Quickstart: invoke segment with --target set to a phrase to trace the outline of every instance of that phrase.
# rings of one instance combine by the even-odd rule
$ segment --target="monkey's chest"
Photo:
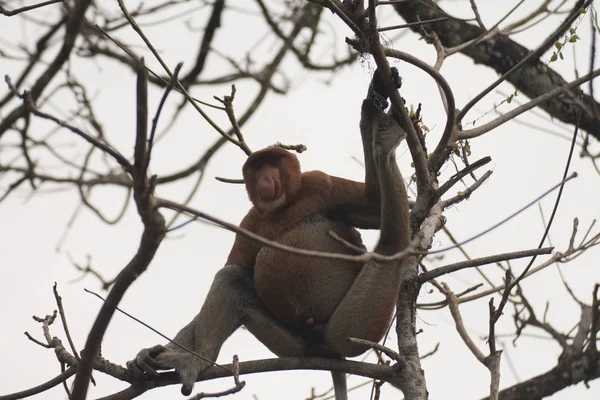
[[[296,255],[264,246],[257,255],[254,271],[254,280],[257,293],[263,303],[277,318],[291,326],[301,329],[306,328],[308,318],[318,322],[326,322],[351,286],[360,270],[361,264],[340,260]],[[293,247],[309,250],[333,253],[358,254],[358,252],[350,249],[339,240],[331,236],[329,232],[333,232],[342,239],[359,247],[363,247],[360,235],[356,230],[342,223],[319,216],[316,216],[298,223],[274,239],[278,242]]]

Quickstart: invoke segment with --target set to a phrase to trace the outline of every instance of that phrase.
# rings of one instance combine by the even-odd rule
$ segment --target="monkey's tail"
[[[347,393],[347,389],[346,372],[332,371],[331,372],[333,382],[335,397],[336,400],[348,400]]]

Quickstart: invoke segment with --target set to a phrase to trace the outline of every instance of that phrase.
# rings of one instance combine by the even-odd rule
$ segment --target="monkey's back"
[[[343,260],[329,259],[296,255],[268,247],[263,247],[257,255],[254,271],[254,281],[258,296],[265,306],[279,319],[290,326],[300,329],[307,328],[307,322],[310,318],[315,322],[326,322],[332,314],[347,292],[363,265]],[[364,248],[360,235],[355,229],[341,222],[332,220],[321,214],[316,214],[293,225],[276,238],[277,242],[294,247],[309,250],[347,254],[359,254],[358,250],[353,250],[330,235],[330,230],[346,241],[358,247]]]

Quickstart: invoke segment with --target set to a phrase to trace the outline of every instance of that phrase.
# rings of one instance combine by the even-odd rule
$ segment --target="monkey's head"
[[[249,198],[255,207],[263,212],[271,212],[282,208],[294,200],[301,186],[301,175],[299,161],[295,155],[281,148],[270,147],[253,153],[248,158],[243,167],[243,176]]]

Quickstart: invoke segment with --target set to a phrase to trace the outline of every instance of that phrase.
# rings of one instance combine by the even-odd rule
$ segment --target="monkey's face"
[[[278,166],[267,164],[265,164],[255,171],[255,184],[256,204],[259,209],[264,212],[269,212],[274,211],[284,206],[286,202],[286,196],[282,188],[280,171]]]
[[[249,197],[255,207],[262,212],[271,212],[276,211],[286,206],[289,202],[293,202],[294,198],[300,187],[301,174],[298,160],[292,153],[280,148],[271,147],[256,152],[250,155],[243,167],[243,175]]]

